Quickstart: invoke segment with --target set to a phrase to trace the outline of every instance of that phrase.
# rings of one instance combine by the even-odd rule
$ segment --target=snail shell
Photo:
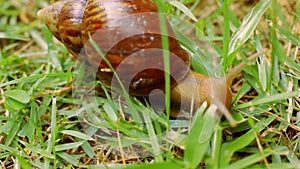
[[[123,83],[129,85],[129,94],[139,96],[147,96],[153,89],[164,89],[165,82],[163,53],[162,42],[162,34],[160,30],[160,24],[158,10],[155,4],[149,0],[112,0],[108,1],[102,0],[67,0],[58,2],[38,12],[38,15],[46,24],[55,37],[61,41],[75,58],[78,58],[79,54],[83,54],[90,63],[98,68],[98,77],[103,81],[110,85],[113,74],[106,62],[105,63],[89,42],[90,35],[101,49],[114,69],[118,69],[118,73]],[[170,66],[171,83],[171,87],[176,85],[176,82],[180,81],[189,73],[190,61],[189,54],[180,46],[175,36],[169,23],[166,23],[168,33],[165,35],[168,39],[171,68]]]

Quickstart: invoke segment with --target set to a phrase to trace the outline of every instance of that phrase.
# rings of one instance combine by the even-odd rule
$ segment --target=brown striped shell
[[[128,84],[130,94],[141,96],[148,95],[153,89],[164,89],[165,82],[164,77],[164,65],[162,43],[158,10],[155,3],[150,0],[64,0],[56,3],[46,8],[39,11],[38,15],[46,24],[55,37],[65,44],[67,48],[76,59],[80,53],[84,53],[84,59],[87,59],[90,63],[98,68],[98,77],[106,83],[110,85],[113,74],[109,67],[102,59],[94,49],[89,42],[89,34],[105,54],[105,57],[109,60],[111,65],[117,72],[124,84]],[[186,76],[189,70],[190,64],[190,59],[188,54],[178,43],[169,23],[166,23],[168,32],[165,36],[169,39],[168,40],[170,55],[170,64],[171,85],[173,86]]]

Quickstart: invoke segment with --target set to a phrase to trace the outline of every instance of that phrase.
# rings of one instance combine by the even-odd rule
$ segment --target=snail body
[[[89,42],[89,38],[92,37],[109,61],[111,65],[117,72],[123,83],[128,84],[129,88],[129,94],[136,96],[146,96],[155,89],[160,89],[164,90],[165,87],[162,36],[168,37],[168,45],[170,57],[171,93],[171,101],[186,106],[191,106],[191,102],[195,108],[205,101],[210,104],[214,102],[225,115],[230,122],[234,121],[227,110],[230,106],[232,96],[230,90],[230,86],[234,78],[241,70],[245,63],[241,64],[232,70],[229,74],[222,78],[211,78],[195,72],[190,69],[190,55],[180,45],[175,36],[169,23],[166,21],[167,34],[162,35],[160,28],[159,16],[156,4],[150,0],[64,0],[56,3],[39,11],[37,16],[44,21],[55,37],[63,43],[74,57],[77,60],[86,59],[92,65],[98,69],[98,77],[107,84],[111,84],[113,73],[110,66],[105,62],[102,59]],[[258,57],[255,54],[251,59]],[[80,53],[84,56],[79,58]]]

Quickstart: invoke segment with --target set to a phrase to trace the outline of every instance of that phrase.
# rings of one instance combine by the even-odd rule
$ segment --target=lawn
[[[121,88],[119,92],[96,77],[96,72],[91,65],[76,61],[64,45],[55,38],[42,20],[37,18],[37,11],[52,4],[55,0],[27,0],[23,1],[15,0],[7,1],[1,0],[0,6],[0,168],[147,168],[151,169],[182,168],[191,169],[198,168],[221,169],[290,169],[300,168],[300,63],[300,0],[243,0],[184,0],[172,1],[154,0],[159,9],[170,22],[180,44],[191,56],[191,70],[209,77],[222,78],[241,63],[247,63],[240,74],[236,75],[230,87],[232,95],[231,105],[229,111],[234,120],[235,126],[227,116],[221,116],[219,105],[203,102],[200,106],[184,108],[173,104],[170,94],[174,86],[170,86],[171,78],[165,73],[165,94],[162,100],[153,96],[145,97],[131,96]],[[164,55],[164,67],[167,71],[172,65],[166,51]],[[99,55],[102,51],[91,38],[89,42]],[[162,37],[162,48],[168,50],[168,39]],[[163,32],[167,30],[163,21],[156,26]],[[259,53],[252,61],[246,59]],[[157,106],[157,102],[164,103]]]

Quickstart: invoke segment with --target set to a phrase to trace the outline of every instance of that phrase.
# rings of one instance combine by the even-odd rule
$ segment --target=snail
[[[160,22],[159,18],[158,9],[155,3],[150,0],[66,0],[57,2],[50,6],[43,9],[38,12],[38,17],[45,22],[52,34],[65,45],[74,58],[79,60],[86,59],[92,65],[98,68],[98,78],[102,80],[107,84],[110,84],[113,76],[113,72],[111,67],[117,71],[121,78],[122,82],[128,84],[129,88],[129,94],[136,96],[147,96],[152,91],[156,89],[164,90],[165,86],[162,36],[165,36],[168,41],[171,82],[171,102],[187,106],[198,106],[205,101],[211,104],[216,104],[218,108],[225,116],[233,126],[235,122],[228,110],[231,103],[232,95],[230,91],[230,87],[233,80],[247,63],[243,62],[234,68],[223,78],[218,78],[208,77],[198,73],[190,69],[190,55],[179,43],[168,21],[166,27],[167,33],[163,34],[159,27]],[[110,62],[111,66],[103,60],[92,46],[89,40],[91,36]],[[260,54],[255,54],[247,59],[251,60],[255,58]],[[79,55],[84,56],[79,59]]]

